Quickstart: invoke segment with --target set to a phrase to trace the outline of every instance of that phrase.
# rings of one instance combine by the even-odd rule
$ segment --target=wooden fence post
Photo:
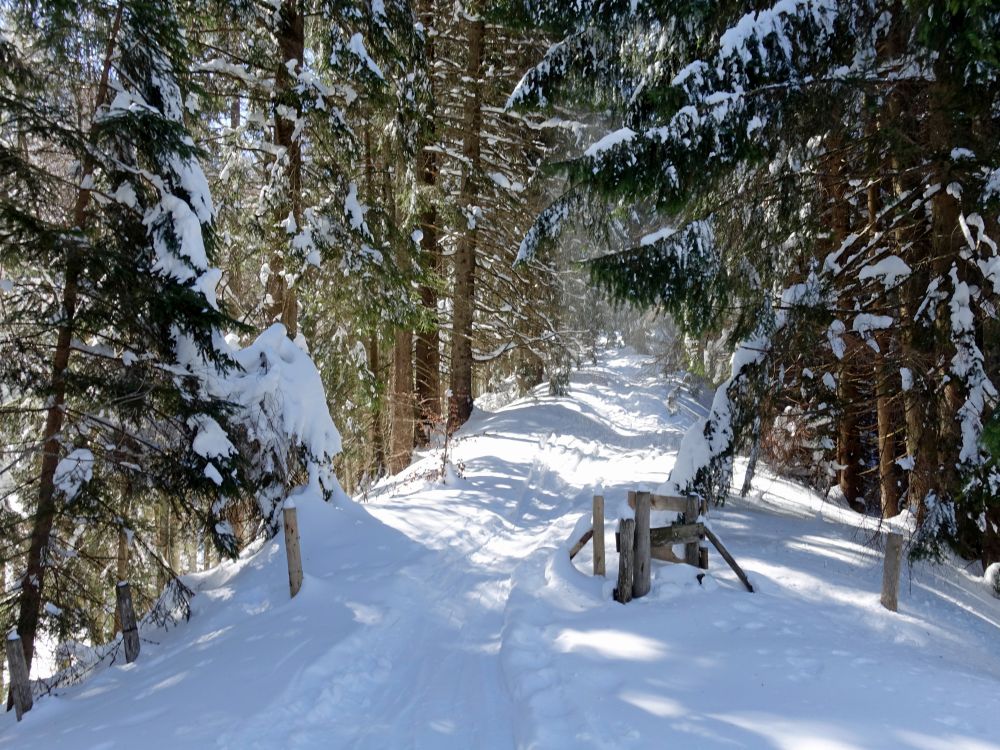
[[[595,576],[606,576],[605,550],[604,519],[604,497],[596,494],[593,499],[592,521],[593,535],[593,572]]]
[[[619,519],[619,531],[620,539],[618,584],[614,592],[614,599],[624,604],[629,602],[632,598],[633,581],[634,545],[635,523],[634,519]]]
[[[10,694],[16,713],[17,721],[21,721],[23,714],[32,709],[33,701],[29,677],[21,640],[16,631],[12,631],[8,634],[6,644],[7,658],[10,674]]]
[[[651,586],[651,548],[650,525],[651,497],[649,492],[637,492],[636,498],[634,540],[635,549],[634,566],[634,575],[632,589],[633,598],[639,598],[649,593]]]
[[[709,566],[709,556],[708,543],[706,534],[701,533],[699,537],[699,569],[708,570]],[[704,500],[701,504],[700,514],[707,519],[708,511],[708,502]]]
[[[290,592],[291,597],[296,596],[302,586],[303,576],[297,519],[297,512],[294,504],[287,504],[283,509],[283,520]]]
[[[140,642],[136,618],[129,583],[121,580],[116,587],[116,596],[118,613],[121,624],[125,651],[126,663],[131,663],[136,660],[140,652]]]
[[[698,499],[693,497],[686,497],[685,524],[697,524],[699,505]],[[697,567],[700,561],[699,545],[698,540],[685,544],[685,562],[690,565]]]
[[[886,542],[881,598],[881,602],[884,607],[894,612],[898,610],[898,592],[902,555],[903,539],[902,535],[896,532],[888,532]]]

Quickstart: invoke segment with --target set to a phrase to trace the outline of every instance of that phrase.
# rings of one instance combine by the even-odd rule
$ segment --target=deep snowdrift
[[[954,567],[918,568],[902,585],[899,615],[879,607],[880,560],[872,548],[873,530],[859,527],[857,516],[787,482],[761,476],[749,498],[712,511],[712,525],[748,571],[759,591],[749,595],[714,554],[711,574],[699,586],[692,568],[654,563],[652,595],[623,607],[610,600],[617,560],[609,537],[608,580],[590,578],[590,546],[571,564],[567,552],[575,524],[589,511],[594,487],[604,487],[609,534],[624,509],[627,489],[652,489],[665,480],[684,429],[705,409],[697,400],[643,367],[640,357],[614,352],[574,377],[570,397],[523,399],[492,413],[477,412],[454,444],[448,485],[436,481],[440,452],[430,452],[406,471],[380,485],[367,504],[330,505],[298,498],[306,581],[299,597],[290,601],[280,539],[234,563],[188,579],[196,595],[191,622],[166,632],[147,632],[139,662],[111,667],[79,686],[40,701],[19,725],[10,713],[0,719],[0,748],[431,748],[878,748],[991,749],[1000,693],[1000,606],[979,579]]]

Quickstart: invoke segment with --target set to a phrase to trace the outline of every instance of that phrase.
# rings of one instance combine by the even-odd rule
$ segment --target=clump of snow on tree
[[[54,476],[54,483],[57,489],[64,494],[67,500],[72,500],[77,496],[83,485],[91,480],[93,476],[94,454],[87,448],[76,448],[58,462]]]
[[[256,446],[254,470],[264,477],[273,477],[257,498],[265,517],[270,518],[278,507],[286,482],[294,472],[293,459],[298,453],[308,478],[308,487],[328,499],[342,492],[334,473],[332,460],[342,449],[341,437],[330,415],[321,376],[309,354],[288,338],[284,325],[275,324],[261,333],[249,346],[231,353],[238,366],[217,383],[225,392],[229,400],[241,406],[241,424],[248,433],[249,442]]]

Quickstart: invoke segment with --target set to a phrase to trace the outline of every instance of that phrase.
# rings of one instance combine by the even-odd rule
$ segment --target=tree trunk
[[[920,344],[919,336],[911,332],[903,338],[904,358],[912,372],[913,386],[904,393],[907,453],[911,463],[907,493],[908,505],[916,514],[918,526],[922,524],[926,516],[926,498],[935,486],[936,460],[936,435],[933,426],[936,418],[933,412],[933,395],[926,384],[923,372],[929,357]]]
[[[372,467],[374,477],[381,477],[386,469],[385,446],[382,424],[382,404],[381,357],[378,325],[378,321],[374,322],[366,343],[366,355],[374,386],[369,437],[372,448]],[[364,135],[365,153],[365,187],[367,200],[371,206],[379,201],[375,176],[375,167],[370,128],[366,128]]]
[[[212,551],[214,546],[211,537],[208,533],[203,532],[201,538],[203,556],[202,561],[202,571],[207,571],[213,566]]]
[[[861,488],[861,437],[858,423],[857,404],[858,395],[852,359],[857,353],[856,347],[849,346],[844,358],[841,360],[838,371],[838,386],[841,411],[838,426],[837,459],[839,467],[839,486],[849,506],[860,513],[865,509]]]
[[[23,647],[26,667],[30,673],[42,603],[44,579],[44,559],[50,540],[57,509],[56,504],[54,477],[60,458],[60,435],[63,425],[67,375],[73,336],[82,261],[77,247],[71,243],[67,257],[61,304],[62,318],[58,326],[56,343],[53,356],[50,393],[42,441],[43,449],[39,473],[38,497],[18,602],[17,630]],[[108,82],[123,11],[119,4],[106,45],[102,70],[95,99],[95,112],[107,103],[109,88]],[[90,189],[81,188],[77,193],[71,218],[75,229],[80,232],[84,229],[91,197]],[[94,159],[87,151],[81,161],[81,174],[89,176],[94,169]]]
[[[275,101],[301,116],[301,107],[296,93],[297,77],[289,71],[289,66],[297,73],[301,70],[304,54],[304,18],[297,0],[284,0],[281,6],[277,40],[280,52],[280,60],[275,72]],[[297,228],[301,228],[303,219],[302,192],[302,163],[301,144],[295,133],[295,119],[284,116],[276,110],[274,117],[274,143],[284,150],[287,199],[285,206],[286,212],[279,210],[276,220],[283,222],[291,215]],[[298,305],[295,291],[288,282],[285,258],[287,250],[283,248],[272,256],[267,284],[268,301],[267,314],[272,321],[279,321],[286,327],[288,337],[294,339],[298,332]]]
[[[892,401],[893,387],[891,381],[898,377],[898,373],[889,363],[888,356],[889,336],[876,336],[880,351],[875,360],[875,374],[877,428],[878,436],[877,440],[879,459],[879,481],[882,518],[895,517],[899,512],[899,479],[896,458],[895,436],[896,426]]]
[[[472,388],[472,348],[471,339],[475,306],[475,277],[477,230],[473,216],[458,242],[454,263],[453,319],[448,418],[448,429],[451,433],[466,422],[471,414],[473,405]],[[480,78],[482,65],[485,24],[482,20],[470,20],[468,24],[467,38],[468,54],[465,77],[466,93],[463,122],[463,155],[466,159],[459,202],[461,208],[471,212],[478,193],[477,182],[480,160],[482,118]]]
[[[418,332],[416,338],[416,357],[415,372],[418,422],[415,432],[415,444],[421,446],[429,444],[431,434],[441,421],[440,392],[440,362],[438,320],[438,296],[433,280],[420,286],[421,304],[429,321],[429,329]],[[418,152],[417,174],[421,185],[423,208],[420,217],[422,264],[425,272],[435,277],[440,274],[441,254],[438,244],[437,223],[438,217],[434,194],[438,169],[436,154],[425,147]],[[424,27],[429,32],[434,26],[433,3],[429,0],[421,3],[420,14]],[[432,82],[435,53],[434,35],[426,33],[426,66]],[[432,103],[428,113],[428,131],[425,135],[424,147],[435,141],[435,113]],[[435,97],[432,84],[430,95],[431,103]]]
[[[385,446],[382,425],[381,388],[375,396],[372,410],[370,435],[373,451],[374,474],[377,478],[384,473],[386,466]],[[381,370],[378,330],[370,334],[367,347],[367,355],[370,369],[377,384]]]
[[[907,479],[907,504],[916,515],[918,527],[926,516],[926,498],[935,485],[936,443],[933,387],[927,374],[934,368],[933,332],[914,318],[930,281],[929,250],[926,238],[915,236],[912,229],[902,228],[895,230],[898,253],[913,271],[900,288],[900,342],[901,364],[911,372],[911,385],[903,392],[905,432],[905,440],[910,467]],[[918,128],[912,116],[913,86],[901,81],[892,88],[886,100],[884,126],[901,131]],[[907,170],[910,166],[896,149],[892,154],[889,165],[894,193],[898,199],[918,188],[920,180]],[[880,57],[887,60],[895,59],[905,46],[905,28],[897,22],[888,32]]]
[[[171,508],[168,500],[164,498],[159,501],[156,506],[157,542],[157,551],[163,563],[157,570],[157,586],[160,592],[170,581],[174,567],[172,546]]]
[[[393,331],[391,372],[389,388],[389,441],[387,462],[389,473],[397,473],[409,465],[414,445],[415,406],[413,354],[414,350],[414,336],[411,328],[400,326]],[[396,204],[393,198],[390,169],[383,171],[383,198],[390,207],[392,224],[397,226]],[[400,267],[408,267],[412,262],[410,241],[399,243],[397,250]]]
[[[942,499],[954,497],[960,489],[959,464],[962,439],[959,411],[967,396],[965,383],[948,368],[943,386],[937,394],[937,410],[938,436],[936,440],[939,490],[938,494]],[[956,199],[943,190],[932,199],[935,271],[937,275],[948,279],[955,259],[959,257],[964,241],[959,230],[960,205]],[[956,352],[951,310],[947,304],[940,304],[937,309],[937,328],[938,360],[950,363]],[[954,264],[957,280],[962,281],[963,264]],[[938,177],[950,181],[947,166],[943,166]],[[947,136],[942,133],[934,140],[941,143]]]
[[[892,399],[894,390],[893,383],[899,375],[889,358],[893,341],[886,331],[876,335],[876,343],[879,350],[875,357],[874,372],[875,384],[880,500],[882,518],[889,518],[899,514],[900,485],[899,468],[896,463],[896,422]],[[873,182],[869,185],[867,196],[869,229],[873,233],[878,230],[881,204],[879,197],[879,182]]]
[[[119,527],[118,536],[116,560],[116,583],[128,580],[128,536],[124,527]],[[119,610],[115,607],[114,618],[114,626],[112,634],[120,632],[122,628]],[[124,517],[128,517],[129,497],[131,490],[130,483],[126,483],[126,493]]]
[[[413,338],[412,331],[400,329],[395,332],[393,346],[393,366],[391,406],[392,410],[389,457],[389,472],[397,473],[409,465],[414,443]]]

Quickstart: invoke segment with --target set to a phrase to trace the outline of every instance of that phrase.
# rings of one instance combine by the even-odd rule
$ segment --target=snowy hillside
[[[901,588],[899,615],[879,607],[881,565],[869,529],[857,527],[858,517],[787,482],[761,475],[750,497],[712,511],[713,527],[752,578],[758,593],[747,593],[713,550],[710,575],[699,585],[693,568],[654,563],[652,594],[623,607],[610,599],[618,559],[610,536],[607,579],[592,578],[589,546],[570,564],[567,553],[579,519],[589,514],[595,487],[604,487],[609,532],[626,511],[626,490],[654,488],[665,480],[681,437],[704,406],[676,384],[667,383],[635,355],[611,352],[598,364],[574,375],[568,398],[536,396],[490,412],[477,411],[455,441],[447,485],[436,481],[441,452],[431,451],[407,470],[380,485],[367,503],[341,507],[298,501],[306,580],[300,595],[289,601],[281,537],[241,560],[187,579],[196,593],[191,621],[167,632],[144,632],[143,654],[133,666],[116,665],[56,697],[42,698],[19,725],[11,712],[0,718],[0,749],[195,748],[455,748],[824,748],[911,748],[916,750],[1000,748],[995,721],[1000,706],[1000,607],[979,578],[954,568],[917,568]]]

